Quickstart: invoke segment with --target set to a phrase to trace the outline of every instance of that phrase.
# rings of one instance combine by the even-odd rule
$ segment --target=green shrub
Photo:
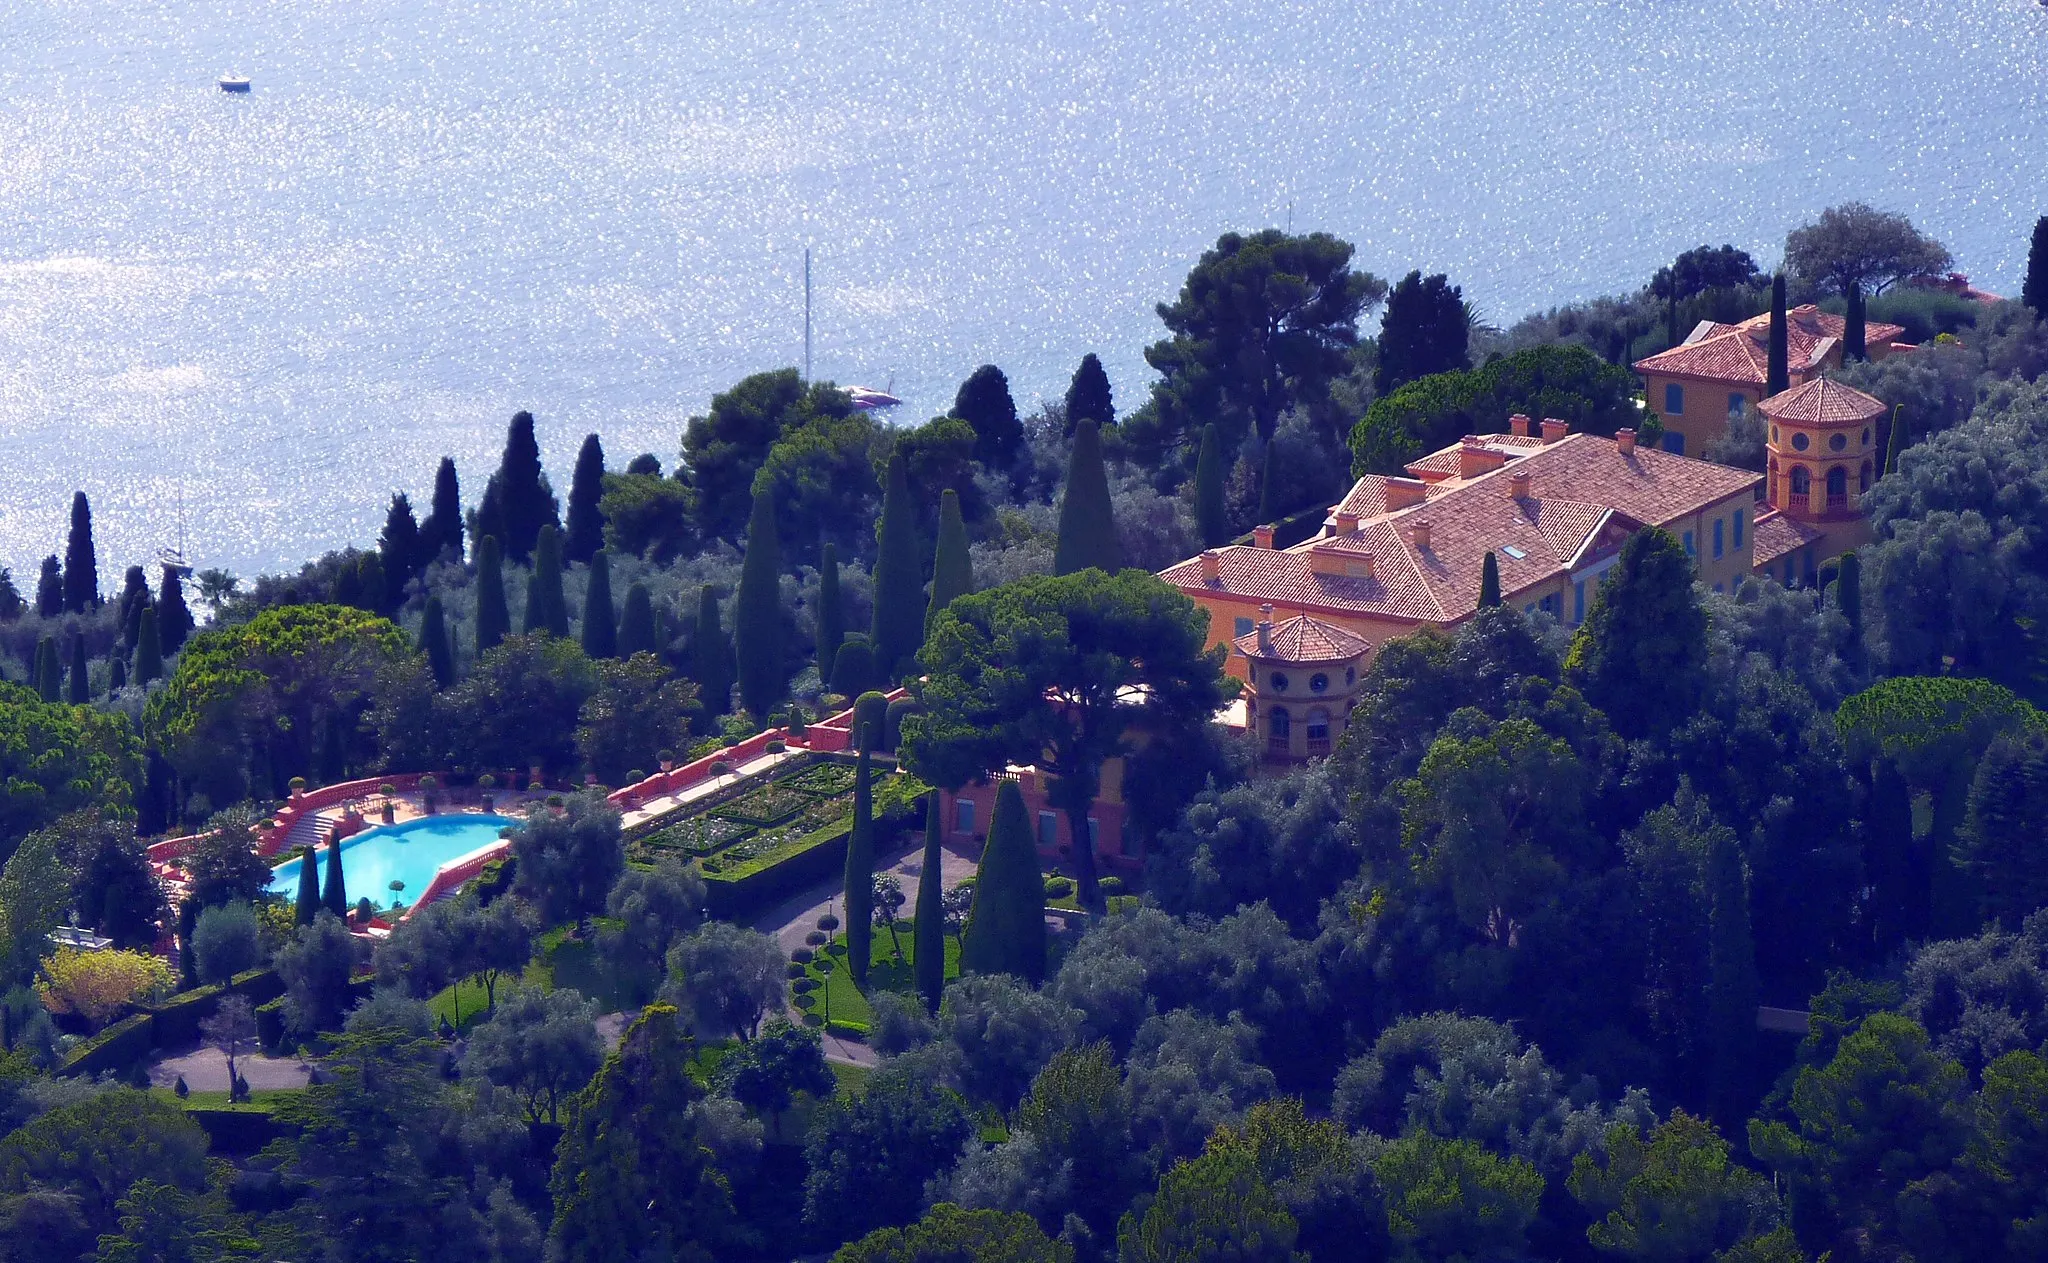
[[[1122,895],[1125,890],[1125,884],[1122,878],[1114,876],[1110,876],[1101,879],[1098,884],[1101,894],[1106,898]]]
[[[1044,894],[1049,899],[1062,899],[1073,893],[1074,885],[1072,879],[1057,874],[1046,878],[1044,884]]]
[[[765,744],[764,751],[768,754],[778,754],[786,752],[787,748],[786,742],[780,739],[773,739]]]
[[[834,1020],[827,1023],[825,1028],[828,1033],[841,1038],[864,1042],[869,1034],[869,1027],[864,1023],[840,1020]]]
[[[806,975],[805,963],[792,959],[785,967],[785,975],[791,980],[803,979]]]
[[[284,1039],[284,998],[280,997],[257,1007],[255,1012],[258,1040],[265,1053],[274,1056],[280,1053]]]

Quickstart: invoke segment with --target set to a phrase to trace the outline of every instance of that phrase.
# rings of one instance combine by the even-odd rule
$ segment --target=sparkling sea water
[[[1787,229],[1851,197],[1903,211],[1946,242],[1980,286],[2014,293],[2033,219],[2048,210],[2048,10],[2033,0],[1723,0],[1529,0],[1515,5],[1344,0],[1003,0],[7,0],[0,9],[0,554],[28,590],[38,557],[59,550],[73,488],[92,496],[105,579],[175,539],[181,500],[194,561],[250,573],[374,537],[394,487],[424,500],[438,456],[455,454],[473,502],[514,409],[534,410],[558,491],[582,433],[601,430],[615,466],[645,449],[673,464],[683,419],[744,373],[802,360],[802,249],[816,250],[816,375],[896,391],[903,423],[940,412],[974,364],[1001,363],[1023,404],[1058,393],[1084,351],[1102,354],[1123,408],[1144,398],[1154,310],[1220,231],[1271,225],[1337,232],[1376,273],[1446,270],[1497,324],[1543,306],[1634,286],[1683,247],[1730,240],[1772,261]],[[247,97],[217,89],[228,72],[254,79]]]

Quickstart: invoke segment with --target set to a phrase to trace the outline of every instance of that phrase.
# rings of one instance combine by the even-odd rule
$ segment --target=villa
[[[1744,412],[1761,404],[1768,381],[1769,315],[1763,314],[1733,325],[1702,320],[1680,345],[1633,363],[1645,383],[1645,399],[1664,427],[1664,449],[1675,454],[1697,453],[1726,433],[1729,414]],[[1787,311],[1788,376],[1791,387],[1801,385],[1842,366],[1846,320],[1808,304]],[[1873,321],[1866,324],[1866,354],[1873,361],[1912,347],[1899,342],[1905,331],[1902,326]]]

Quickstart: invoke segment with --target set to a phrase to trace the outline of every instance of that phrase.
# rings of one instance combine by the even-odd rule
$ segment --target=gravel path
[[[225,1056],[210,1046],[163,1058],[149,1068],[151,1086],[171,1088],[182,1074],[191,1091],[229,1091],[230,1085]],[[238,1056],[236,1069],[254,1090],[303,1088],[309,1083],[310,1067],[298,1057],[270,1057],[257,1051]]]

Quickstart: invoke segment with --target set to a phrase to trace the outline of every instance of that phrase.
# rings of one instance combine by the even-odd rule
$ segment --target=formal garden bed
[[[716,803],[701,813],[638,832],[628,840],[630,857],[642,863],[671,857],[699,862],[707,876],[784,857],[801,849],[806,841],[852,819],[854,767],[834,761],[823,761],[752,787]],[[878,783],[889,774],[877,770]]]

